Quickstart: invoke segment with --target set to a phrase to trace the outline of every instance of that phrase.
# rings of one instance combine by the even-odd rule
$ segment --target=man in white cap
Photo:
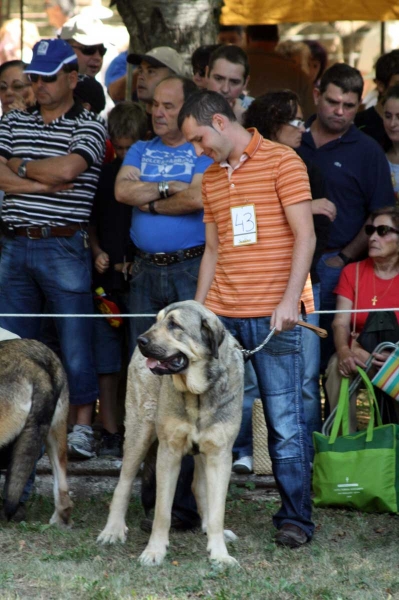
[[[105,27],[101,20],[82,15],[78,15],[68,20],[63,26],[60,35],[61,39],[67,41],[74,50],[77,57],[80,74],[94,77],[98,74],[102,67],[104,54],[108,51],[103,41],[106,39],[106,32]]]
[[[70,45],[59,39],[39,41],[34,47],[32,61],[26,69],[39,105],[25,111],[12,111],[3,117],[0,123],[0,189],[5,191],[2,219],[5,237],[2,243],[0,266],[0,314],[40,314],[45,307],[50,314],[92,314],[91,275],[91,258],[88,239],[88,224],[105,148],[106,131],[103,120],[73,101],[78,78],[76,57]],[[94,366],[92,343],[92,320],[85,318],[54,318],[64,366],[68,376],[72,420],[77,424],[68,438],[69,451],[82,458],[94,457],[91,421],[93,405],[98,396],[97,376]],[[40,333],[40,318],[16,317],[0,317],[0,326],[26,338],[38,339]]]

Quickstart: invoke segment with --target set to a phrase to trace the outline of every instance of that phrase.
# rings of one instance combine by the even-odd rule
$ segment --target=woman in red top
[[[352,263],[343,269],[338,285],[334,291],[337,295],[337,310],[368,309],[398,309],[399,305],[399,208],[389,207],[375,212],[371,215],[371,223],[365,226],[365,231],[369,238],[369,257],[358,263]],[[364,368],[370,353],[362,347],[356,339],[362,331],[369,313],[337,313],[334,318],[333,329],[336,353],[331,359],[327,369],[326,389],[331,409],[337,405],[340,385],[342,376],[350,377],[357,372],[357,365]],[[386,361],[387,354],[374,354],[373,364],[378,368]],[[355,403],[351,402],[351,430],[356,429]],[[399,309],[395,313],[399,324]]]

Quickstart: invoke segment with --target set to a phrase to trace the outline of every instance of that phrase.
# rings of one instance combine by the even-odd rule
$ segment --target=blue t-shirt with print
[[[213,161],[205,156],[197,157],[193,145],[188,142],[176,147],[166,146],[158,136],[152,140],[147,142],[139,141],[130,148],[124,160],[123,166],[134,166],[140,170],[140,180],[144,182],[153,182],[177,180],[190,184],[195,174],[202,174]],[[130,234],[133,242],[140,250],[151,253],[164,252],[168,253],[200,245],[205,243],[205,229],[203,221],[203,210],[176,216],[147,214],[134,206]]]

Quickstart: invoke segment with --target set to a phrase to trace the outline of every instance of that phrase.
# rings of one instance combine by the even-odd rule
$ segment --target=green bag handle
[[[328,443],[333,444],[336,440],[342,422],[342,435],[349,435],[349,378],[343,378],[341,384],[339,400],[332,430]],[[377,426],[382,426],[382,421],[373,386],[369,378],[364,370],[357,365],[357,369],[366,387],[367,395],[369,402],[369,420],[366,437],[366,442],[370,442],[373,438],[374,425],[375,415],[377,422]]]
[[[339,399],[333,426],[329,440],[328,444],[333,444],[336,440],[341,423],[342,423],[342,429],[343,435],[349,435],[349,420],[348,416],[349,412],[349,378],[343,376],[341,383]]]

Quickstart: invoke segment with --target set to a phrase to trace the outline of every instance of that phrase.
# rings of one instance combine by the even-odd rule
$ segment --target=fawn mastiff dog
[[[182,457],[189,452],[195,455],[195,468],[193,488],[202,521],[202,530],[207,533],[210,559],[221,564],[233,564],[237,562],[227,551],[225,540],[234,539],[234,533],[223,530],[225,505],[232,464],[232,447],[239,430],[242,410],[244,366],[243,356],[239,345],[213,313],[195,301],[185,301],[172,304],[160,311],[155,324],[140,337],[129,367],[126,406],[124,457],[119,481],[114,494],[107,523],[97,540],[103,543],[125,542],[127,532],[125,518],[134,478],[150,446],[157,437],[159,441],[156,470],[157,482],[155,516],[150,541],[138,560],[145,565],[160,565],[167,551],[172,504]]]
[[[69,398],[66,374],[57,356],[43,344],[35,340],[21,339],[10,339],[0,342],[0,456],[1,468],[7,467],[3,507],[5,518],[10,519],[16,512],[22,492],[44,442],[51,462],[54,479],[54,491],[55,511],[49,523],[65,524],[69,522],[72,504],[68,491],[66,476],[67,454],[67,419],[69,404]]]

